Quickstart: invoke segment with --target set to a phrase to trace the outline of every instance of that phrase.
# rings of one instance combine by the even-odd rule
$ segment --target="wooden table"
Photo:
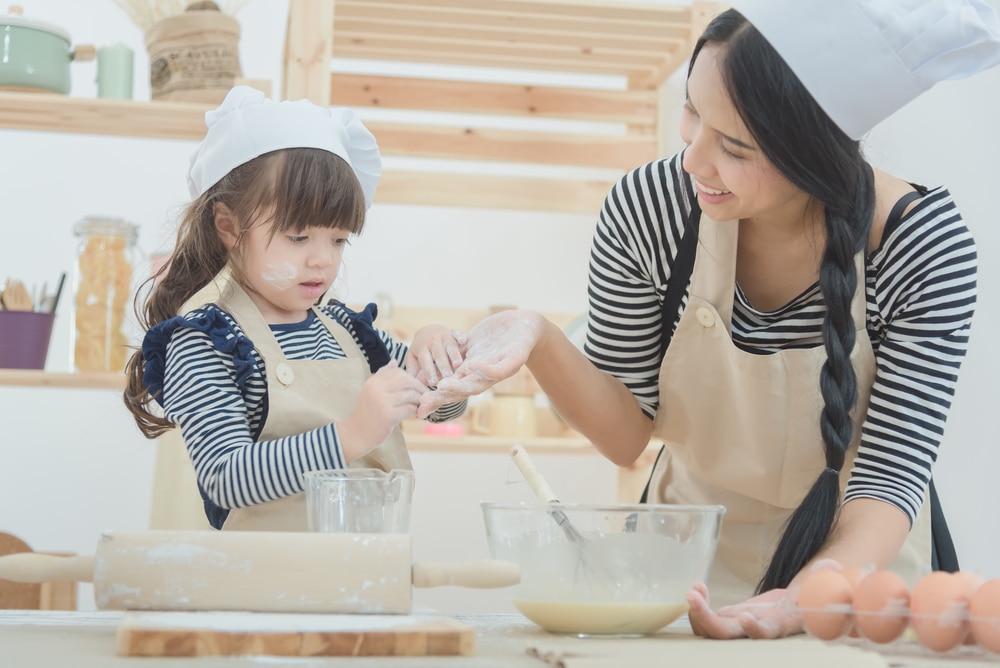
[[[392,666],[486,668],[543,668],[560,664],[568,668],[661,668],[668,665],[697,665],[701,667],[778,668],[874,667],[891,668],[998,668],[1000,658],[917,656],[913,651],[885,657],[856,647],[836,646],[803,636],[776,641],[711,641],[693,637],[684,618],[655,636],[641,639],[579,639],[547,634],[517,614],[462,615],[457,618],[477,629],[477,650],[474,656],[446,657],[365,657],[349,658],[248,656],[234,657],[164,658],[119,657],[114,654],[116,628],[123,613],[111,611],[87,611],[68,612],[0,610],[0,651],[3,666],[71,666],[75,668],[177,668],[228,668],[262,666],[296,666],[318,668],[330,666],[375,667]],[[536,654],[550,652],[549,660]],[[553,656],[563,656],[561,664]]]

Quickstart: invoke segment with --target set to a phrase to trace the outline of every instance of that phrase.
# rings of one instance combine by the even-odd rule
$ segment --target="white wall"
[[[1000,464],[1000,440],[994,419],[1000,409],[1000,393],[997,382],[1000,372],[1000,359],[995,351],[997,327],[1000,323],[1000,209],[997,204],[998,157],[1000,153],[1000,68],[995,68],[969,80],[942,83],[885,122],[867,141],[867,153],[874,163],[902,177],[929,186],[947,184],[975,238],[979,255],[979,296],[968,355],[963,368],[935,475],[939,493],[964,567],[1000,577],[1000,486],[996,483]]]
[[[866,143],[874,163],[926,185],[949,184],[978,241],[981,261],[979,312],[936,477],[965,567],[1000,578],[1000,487],[995,483],[1000,457],[994,421],[1000,399],[994,380],[1000,373],[990,334],[1000,323],[1000,263],[1000,232],[996,224],[996,156],[1000,155],[1000,68],[970,80],[944,84],[885,123]],[[365,234],[355,244],[347,260],[344,298],[363,302],[384,291],[398,304],[482,307],[497,303],[568,312],[584,311],[586,266],[593,216],[430,208],[378,204],[372,210]],[[91,551],[101,529],[143,528],[148,521],[154,446],[139,435],[115,392],[99,390],[53,390],[0,388],[0,413],[4,437],[0,442],[0,529],[16,532],[40,550]],[[106,214],[141,224],[140,245],[147,254],[170,246],[175,217],[185,198],[186,163],[195,143],[0,130],[0,191],[4,236],[0,244],[0,277],[11,275],[39,285],[72,268],[76,245],[70,227],[85,215]],[[416,558],[471,558],[485,555],[477,502],[483,499],[527,498],[527,490],[507,489],[508,466],[504,457],[423,455],[414,458],[432,484],[418,486],[424,502],[449,514],[416,517],[413,524],[421,536],[454,535],[448,545],[415,538]],[[149,99],[144,75],[148,64],[140,34],[111,0],[23,0],[24,14],[66,27],[76,43],[126,42],[136,50],[136,98]],[[250,0],[239,15],[242,27],[241,58],[245,77],[272,80],[278,92],[286,2]],[[612,474],[606,462],[549,456],[543,465],[564,498],[606,500]],[[49,370],[68,370],[71,312],[68,298],[60,309],[48,363]],[[94,63],[74,64],[73,96],[94,97]],[[448,608],[467,608],[482,600],[460,593],[449,599],[419,593],[417,600]],[[605,482],[598,498],[589,496]]]

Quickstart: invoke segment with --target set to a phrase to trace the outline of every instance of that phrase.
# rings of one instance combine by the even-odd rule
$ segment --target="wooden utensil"
[[[0,582],[0,609],[38,609],[41,597],[41,585],[36,583],[8,583]],[[0,555],[27,553],[33,552],[30,546],[18,537],[4,532],[0,532]]]
[[[125,613],[116,633],[117,654],[132,656],[268,655],[273,656],[393,656],[468,655],[474,654],[476,637],[474,628],[457,620],[441,617],[398,615],[329,615],[309,613],[197,612],[158,612],[133,611]]]
[[[539,499],[546,503],[555,505],[549,514],[562,530],[565,535],[576,549],[578,566],[606,582],[615,582],[616,578],[606,563],[589,555],[587,549],[588,539],[579,532],[566,514],[559,507],[560,502],[523,447],[518,444],[513,447],[510,454],[529,486]]]
[[[32,311],[34,307],[33,301],[28,291],[23,282],[8,278],[2,293],[2,299],[4,308],[8,310],[17,311]]]
[[[509,586],[520,581],[517,564],[490,560],[454,563],[411,563],[410,537],[406,534],[351,534],[292,532],[142,531],[109,531],[102,535],[94,555],[60,557],[37,554],[18,554],[0,557],[0,578],[22,582],[40,582],[58,580],[93,581],[96,607],[104,609],[177,610],[221,610],[271,612],[375,613],[408,613],[412,603],[412,587],[457,586],[488,588]]]
[[[511,457],[521,472],[529,486],[539,499],[547,503],[558,504],[560,502],[544,478],[535,466],[528,454],[521,445],[514,445],[511,451]],[[569,540],[577,544],[582,543],[586,540],[573,525],[563,511],[555,509],[549,513],[563,530]]]

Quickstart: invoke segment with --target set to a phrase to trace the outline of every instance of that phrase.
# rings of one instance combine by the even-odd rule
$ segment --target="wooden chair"
[[[0,609],[57,610],[77,610],[77,583],[67,581],[36,583],[18,583],[0,579]],[[0,556],[18,553],[33,552],[30,546],[18,537],[8,533],[0,532]]]

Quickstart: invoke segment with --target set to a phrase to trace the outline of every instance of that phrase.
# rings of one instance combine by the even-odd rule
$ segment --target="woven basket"
[[[151,99],[162,101],[185,101],[219,104],[241,75],[238,46],[240,27],[236,19],[219,11],[199,10],[189,11],[162,19],[150,27],[145,34],[145,42],[150,58]]]

